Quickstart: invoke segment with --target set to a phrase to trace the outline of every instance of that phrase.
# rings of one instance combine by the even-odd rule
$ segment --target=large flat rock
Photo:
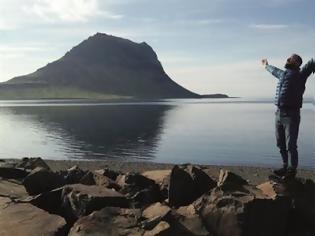
[[[91,186],[80,184],[75,184],[71,185],[68,185],[64,187],[61,198],[62,200],[62,208],[64,209],[69,220],[76,220],[76,218],[87,215],[94,211],[99,210],[105,207],[129,207],[129,202],[124,195],[119,193],[114,190],[99,186]]]
[[[3,196],[13,198],[22,198],[28,196],[28,192],[27,194],[25,187],[21,184],[18,184],[17,182],[9,180],[1,179],[0,177],[0,195]]]
[[[130,209],[114,208],[108,207],[110,208],[104,208],[100,211],[96,211],[87,216],[81,218],[76,222],[72,228],[69,233],[70,236],[100,236],[104,235],[109,236],[125,235],[140,236],[143,234],[143,230],[138,227],[137,220],[140,215],[139,210],[135,209]]]
[[[27,203],[21,204],[10,204],[4,208],[0,208],[0,235],[7,236],[17,236],[21,235],[26,236],[33,236],[37,235],[46,236],[55,235],[62,230],[66,224],[65,220],[61,217],[56,215],[52,215],[32,205]]]

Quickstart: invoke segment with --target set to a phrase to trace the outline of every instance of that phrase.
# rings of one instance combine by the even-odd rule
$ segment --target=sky
[[[0,81],[6,81],[16,76],[30,73],[52,61],[57,60],[73,47],[95,33],[100,32],[129,39],[139,43],[145,41],[154,49],[167,74],[175,81],[188,89],[201,94],[224,93],[231,96],[252,97],[273,97],[277,81],[262,67],[260,62],[262,58],[267,58],[271,64],[283,69],[286,58],[293,53],[301,55],[305,62],[315,57],[315,21],[314,14],[315,0],[265,0],[261,1],[251,0],[161,0],[157,1],[139,0],[0,0]],[[315,88],[315,75],[312,76],[307,83],[305,97],[311,97]]]

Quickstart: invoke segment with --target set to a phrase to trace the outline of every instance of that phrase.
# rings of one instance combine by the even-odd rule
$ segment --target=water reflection
[[[157,147],[163,127],[164,117],[168,110],[172,109],[172,106],[138,106],[57,106],[49,107],[45,106],[25,107],[4,107],[0,108],[0,118],[2,133],[1,138],[2,143],[6,143],[6,147],[0,151],[1,156],[6,155],[9,157],[19,157],[27,155],[34,156],[43,156],[46,158],[61,159],[72,158],[130,158],[135,158],[152,159]],[[17,131],[16,135],[11,133]]]

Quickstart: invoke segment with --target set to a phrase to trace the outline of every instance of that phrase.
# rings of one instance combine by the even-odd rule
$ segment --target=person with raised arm
[[[315,72],[315,60],[313,59],[309,60],[302,68],[300,68],[303,62],[301,57],[296,54],[292,54],[287,60],[285,64],[285,71],[268,64],[267,58],[262,60],[262,64],[272,75],[278,79],[277,90],[276,88],[275,104],[277,108],[275,115],[275,130],[277,146],[279,148],[283,163],[282,168],[275,170],[274,174],[284,179],[290,179],[296,176],[299,158],[298,157],[297,143],[300,121],[300,110],[302,107],[306,81],[311,74]]]

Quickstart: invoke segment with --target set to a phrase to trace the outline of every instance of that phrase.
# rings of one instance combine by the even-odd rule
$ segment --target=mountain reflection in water
[[[165,114],[173,106],[143,106],[137,105],[135,106],[52,106],[48,107],[44,106],[26,107],[4,107],[0,108],[1,117],[0,120],[2,124],[9,123],[7,128],[21,126],[21,130],[26,127],[32,127],[23,130],[17,139],[17,148],[21,144],[25,146],[25,153],[21,153],[22,156],[31,155],[41,155],[47,158],[57,159],[78,158],[90,159],[101,158],[123,158],[152,159],[160,138]],[[29,146],[35,145],[37,139],[37,149]],[[31,139],[34,142],[26,145]]]

